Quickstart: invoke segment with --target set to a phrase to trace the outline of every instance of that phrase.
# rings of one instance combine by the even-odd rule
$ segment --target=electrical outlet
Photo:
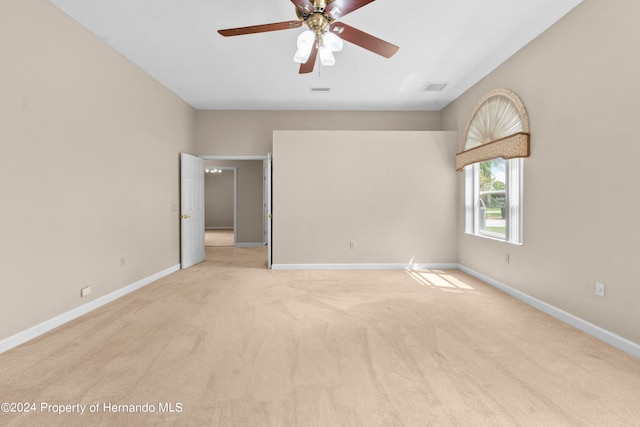
[[[600,297],[604,297],[605,295],[605,284],[600,282],[596,282],[595,285],[595,295]]]
[[[505,254],[505,262],[508,264],[510,264],[510,256],[509,254]]]
[[[351,241],[350,244],[350,249],[355,249],[356,247],[356,243],[353,241]]]
[[[88,286],[81,289],[81,294],[80,292],[81,297],[84,297],[90,294],[91,292],[91,288],[92,287]]]

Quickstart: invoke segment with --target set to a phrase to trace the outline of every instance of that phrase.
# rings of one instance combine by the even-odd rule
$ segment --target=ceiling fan
[[[297,41],[298,48],[294,57],[294,61],[300,63],[299,74],[312,73],[318,55],[323,65],[332,65],[336,62],[332,52],[341,50],[344,40],[389,59],[397,52],[399,47],[336,20],[376,0],[291,0],[296,9],[297,20],[235,28],[219,30],[219,34],[226,37],[298,28],[305,24],[310,28],[300,34]]]

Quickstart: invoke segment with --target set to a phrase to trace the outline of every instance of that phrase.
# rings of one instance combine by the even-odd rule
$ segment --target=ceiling
[[[49,0],[196,109],[233,110],[353,110],[422,111],[442,109],[572,9],[583,0],[377,0],[343,17],[340,21],[401,47],[396,55],[387,59],[347,42],[342,51],[335,53],[336,63],[333,67],[322,66],[318,60],[313,73],[298,75],[298,64],[293,62],[297,36],[307,27],[257,34],[229,37],[220,36],[216,30],[297,19],[291,0]],[[428,83],[447,83],[442,91],[422,91]],[[328,93],[312,93],[311,88],[330,89]]]

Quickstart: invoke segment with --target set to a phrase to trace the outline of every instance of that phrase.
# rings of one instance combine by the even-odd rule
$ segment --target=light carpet
[[[205,231],[205,246],[234,246],[234,229],[210,229]]]
[[[265,248],[207,248],[207,261],[175,273],[0,356],[0,402],[37,403],[35,413],[0,413],[0,425],[68,425],[337,426],[626,426],[640,425],[640,361],[552,318],[459,271],[437,270],[405,271],[272,271],[265,269]],[[85,407],[85,413],[55,414],[41,405],[71,405],[64,410]]]

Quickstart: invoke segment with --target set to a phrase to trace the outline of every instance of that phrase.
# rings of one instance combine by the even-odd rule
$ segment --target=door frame
[[[206,161],[230,160],[231,161],[237,160],[238,161],[248,160],[263,161],[267,161],[269,165],[269,169],[271,169],[272,161],[272,154],[270,153],[264,155],[200,155],[199,157]],[[272,259],[272,251],[273,245],[271,232],[272,210],[272,197],[267,197],[272,193],[264,194],[266,189],[263,189],[263,199],[268,201],[269,205],[265,211],[263,208],[263,223],[268,223],[267,244],[268,257],[267,262],[267,268],[271,269]],[[237,225],[235,222],[235,205],[234,208],[234,246],[236,242],[235,229]],[[271,186],[272,184],[272,180],[270,180]]]

